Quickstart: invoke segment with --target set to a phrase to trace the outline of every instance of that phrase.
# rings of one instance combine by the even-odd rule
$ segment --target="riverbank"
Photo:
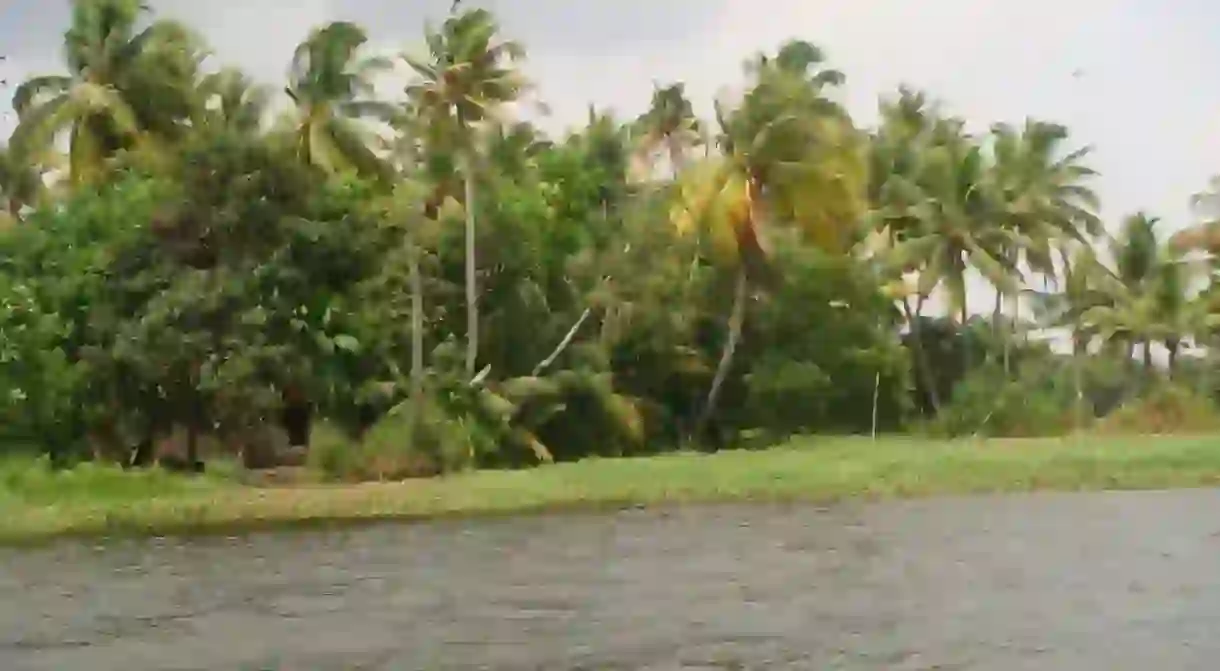
[[[247,486],[224,472],[195,479],[155,472],[133,474],[94,466],[51,475],[35,464],[5,466],[0,475],[0,544],[25,544],[66,536],[110,536],[227,533],[256,529],[464,515],[486,515],[663,504],[752,501],[832,501],[1046,490],[1156,489],[1220,485],[1220,437],[1087,439],[948,442],[908,438],[859,439],[841,438],[806,438],[766,450],[725,452],[713,455],[681,454],[635,459],[593,460],[514,472],[486,471],[430,480],[350,485]]]

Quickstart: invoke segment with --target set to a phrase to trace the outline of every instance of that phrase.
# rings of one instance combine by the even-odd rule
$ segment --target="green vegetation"
[[[1070,491],[1212,486],[1220,481],[1220,452],[1215,438],[1171,438],[1086,441],[1050,439],[943,442],[901,438],[841,439],[796,439],[789,444],[760,451],[727,451],[715,455],[675,454],[641,458],[589,460],[522,471],[482,471],[410,482],[296,486],[275,488],[248,487],[224,480],[124,474],[116,469],[93,467],[50,475],[42,468],[8,466],[0,477],[0,501],[6,502],[6,514],[0,521],[0,543],[26,543],[63,535],[202,533],[228,533],[259,528],[464,515],[481,515],[704,502],[830,502],[844,500],[1043,490]]]
[[[137,0],[74,0],[61,73],[31,78],[13,92],[18,124],[0,157],[0,458],[19,460],[1,496],[29,515],[7,515],[9,533],[226,525],[245,514],[276,519],[518,508],[590,501],[813,495],[1061,486],[1191,484],[1206,481],[1210,458],[1201,443],[1159,443],[1145,458],[1136,447],[1107,447],[1093,454],[1047,441],[1018,453],[888,440],[881,445],[830,439],[826,450],[653,458],[663,453],[781,444],[797,435],[926,435],[944,438],[1112,435],[1220,431],[1212,350],[1220,315],[1213,251],[1220,247],[1216,186],[1194,199],[1200,220],[1171,239],[1152,215],[1133,213],[1110,231],[1099,218],[1089,152],[1060,124],[1036,119],[975,133],[925,93],[903,89],[883,98],[876,127],[862,128],[839,102],[849,81],[813,43],[793,39],[747,60],[740,97],[717,101],[714,119],[700,119],[681,82],[658,86],[649,107],[624,118],[600,108],[565,135],[551,135],[507,111],[536,101],[523,46],[501,34],[496,17],[482,8],[456,11],[399,55],[369,54],[363,28],[343,21],[317,27],[285,58],[286,80],[259,83],[234,68],[207,69],[206,46],[189,28],[151,15]],[[304,469],[293,481],[345,483],[340,489],[258,490],[251,472],[286,466]],[[970,277],[994,288],[994,312],[976,317],[965,308]],[[457,479],[366,489],[347,484],[456,474]],[[375,85],[392,70],[407,83],[395,96]],[[1054,351],[1039,335],[1057,333],[1070,353]],[[155,465],[207,474],[175,480]],[[464,472],[542,467],[538,474]]]

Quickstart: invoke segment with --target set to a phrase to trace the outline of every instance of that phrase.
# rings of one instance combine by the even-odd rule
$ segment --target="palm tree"
[[[237,68],[226,68],[216,72],[210,73],[201,80],[198,93],[199,99],[198,122],[202,125],[213,125],[248,134],[256,134],[261,131],[270,99],[269,90],[265,87],[255,84],[251,78]]]
[[[1055,276],[1055,249],[1066,244],[1085,243],[1102,232],[1101,222],[1096,213],[1099,208],[1098,196],[1085,184],[1097,173],[1084,163],[1091,150],[1087,147],[1070,150],[1062,149],[1069,135],[1065,126],[1029,119],[1020,131],[1006,124],[998,124],[992,127],[993,184],[1004,212],[1001,224],[1015,234],[1018,239],[1005,251],[1007,262],[1014,265],[1023,260],[1030,269],[1047,277]],[[998,330],[1005,294],[998,285],[992,326]],[[1011,338],[1004,338],[1006,369]]]
[[[1074,379],[1076,427],[1081,428],[1084,422],[1083,364],[1091,338],[1096,334],[1096,310],[1114,305],[1114,296],[1122,294],[1123,288],[1117,276],[1097,259],[1094,248],[1088,244],[1074,243],[1061,247],[1059,290],[1054,292],[1026,289],[1033,300],[1033,309],[1036,322],[1044,328],[1069,329],[1071,333],[1073,374]]]
[[[944,127],[951,128],[950,138],[958,135],[958,122],[943,116],[938,106],[922,92],[901,86],[896,97],[881,99],[879,106],[881,122],[869,140],[869,221],[860,248],[867,250],[877,264],[882,277],[903,278],[903,290],[899,292],[902,310],[910,330],[910,341],[915,360],[915,373],[928,391],[932,409],[940,409],[940,399],[931,364],[923,345],[923,308],[930,291],[921,292],[906,285],[905,276],[920,269],[918,260],[899,258],[905,253],[899,244],[919,235],[924,208],[918,206],[928,199],[920,182],[927,151],[945,135]],[[913,293],[915,297],[913,306],[910,298]]]
[[[10,149],[25,157],[44,157],[61,135],[69,134],[69,176],[75,183],[88,179],[100,170],[103,162],[118,151],[174,139],[184,133],[191,110],[196,75],[201,57],[197,39],[182,25],[158,19],[141,30],[136,30],[147,8],[138,0],[74,0],[72,25],[65,35],[64,54],[70,74],[34,77],[19,86],[12,100],[20,121],[10,141]]]
[[[1195,222],[1170,238],[1170,245],[1177,250],[1184,253],[1195,251],[1203,251],[1213,255],[1220,251],[1220,176],[1212,176],[1206,189],[1193,195],[1190,202]]]
[[[650,162],[661,150],[667,155],[672,173],[676,177],[686,166],[688,152],[704,143],[703,130],[690,102],[686,97],[684,83],[676,83],[663,87],[655,86],[649,109],[636,120],[635,129],[638,159]]]
[[[340,21],[330,23],[313,31],[297,48],[292,59],[289,84],[284,90],[295,106],[283,130],[301,160],[330,172],[351,171],[378,178],[389,178],[385,164],[374,151],[371,129],[362,123],[368,119],[388,121],[393,112],[390,106],[374,98],[373,76],[389,68],[391,62],[378,58],[361,58],[358,53],[368,40],[365,31],[353,23]]]
[[[907,207],[906,214],[914,223],[894,251],[895,261],[904,267],[919,269],[919,296],[926,296],[939,287],[947,291],[951,310],[964,325],[968,319],[966,299],[966,273],[971,268],[980,272],[987,281],[1008,291],[1015,290],[1014,278],[1018,271],[1009,252],[1015,242],[1013,234],[999,225],[1001,217],[996,199],[987,182],[990,167],[981,147],[971,137],[959,135],[950,141],[925,148],[918,171],[917,181],[922,197]]]
[[[403,54],[402,58],[415,74],[415,81],[406,88],[407,96],[424,120],[429,154],[460,155],[464,179],[467,333],[466,371],[469,377],[474,377],[479,343],[478,339],[477,268],[475,228],[477,144],[474,132],[486,121],[496,117],[499,108],[520,98],[528,85],[513,64],[524,57],[524,50],[517,42],[498,39],[499,26],[491,13],[481,8],[451,15],[438,31],[429,28],[426,33],[427,57],[419,58]]]
[[[1188,293],[1193,267],[1173,244],[1162,244],[1156,228],[1160,220],[1141,212],[1125,218],[1121,236],[1110,243],[1116,266],[1115,281],[1111,286],[1109,303],[1091,308],[1081,318],[1109,338],[1120,338],[1126,343],[1128,359],[1132,358],[1136,344],[1142,344],[1145,378],[1151,380],[1153,369],[1151,347],[1154,342],[1161,342],[1167,350],[1170,377],[1175,373],[1181,344],[1189,338],[1207,336],[1213,320],[1208,316],[1206,298],[1192,298]]]
[[[17,156],[5,147],[0,146],[0,228],[7,227],[19,221],[22,209],[28,205],[35,205],[45,191],[41,174],[35,167]]]
[[[1110,250],[1115,262],[1117,274],[1124,288],[1124,295],[1115,303],[1126,308],[1127,319],[1112,320],[1117,326],[1125,322],[1134,329],[1126,332],[1128,357],[1132,356],[1136,345],[1141,340],[1136,336],[1146,330],[1153,308],[1149,303],[1150,287],[1156,275],[1161,243],[1155,228],[1161,219],[1140,212],[1124,218],[1120,238],[1110,240]],[[1151,372],[1151,340],[1146,337],[1142,339],[1144,349],[1145,370]]]
[[[815,244],[827,250],[844,251],[850,243],[858,219],[864,209],[865,165],[860,138],[843,109],[825,97],[825,87],[835,83],[798,66],[803,62],[812,68],[822,59],[797,59],[793,54],[803,43],[788,43],[774,61],[762,55],[747,67],[755,82],[738,107],[729,111],[717,104],[720,157],[696,166],[680,184],[679,197],[671,216],[681,230],[705,230],[714,247],[730,250],[726,260],[734,272],[733,304],[720,360],[696,427],[696,437],[701,436],[715,409],[741,336],[750,288],[776,280],[760,241],[762,220],[794,228]]]

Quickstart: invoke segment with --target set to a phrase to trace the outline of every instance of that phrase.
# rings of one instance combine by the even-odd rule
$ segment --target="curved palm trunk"
[[[724,382],[731,367],[736,350],[740,342],[745,315],[747,292],[747,279],[743,270],[739,270],[735,285],[734,301],[728,322],[728,335],[705,403],[695,428],[695,439],[702,439],[715,409]]]
[[[1180,348],[1180,341],[1176,339],[1168,339],[1165,343],[1168,353],[1168,376],[1170,380],[1174,379],[1177,367],[1178,359]]]
[[[466,373],[467,379],[473,379],[476,370],[479,341],[479,321],[477,299],[478,295],[476,270],[477,270],[475,229],[475,191],[473,169],[474,162],[472,156],[468,155],[465,173],[465,206],[466,211],[465,230],[465,272],[467,315],[467,334]]]

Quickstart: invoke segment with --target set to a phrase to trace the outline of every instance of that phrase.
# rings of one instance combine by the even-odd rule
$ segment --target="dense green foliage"
[[[484,10],[465,10],[426,32],[424,56],[369,57],[361,27],[341,22],[319,27],[290,55],[286,112],[272,123],[268,93],[235,69],[203,71],[201,42],[187,28],[150,17],[135,0],[80,0],[65,36],[66,74],[34,78],[16,90],[17,127],[0,161],[0,441],[3,450],[47,453],[57,464],[88,458],[141,465],[174,452],[191,465],[203,454],[241,455],[249,466],[275,464],[314,427],[309,462],[335,478],[384,478],[735,444],[751,436],[920,430],[949,434],[1046,435],[1080,429],[1145,390],[1207,414],[1214,391],[1208,360],[1182,361],[1183,346],[1212,340],[1214,299],[1207,261],[1187,262],[1187,250],[1211,251],[1219,237],[1207,222],[1170,241],[1146,214],[1127,219],[1117,237],[1103,233],[1086,149],[1073,146],[1066,128],[1038,120],[975,135],[920,93],[904,90],[883,101],[877,128],[859,128],[835,99],[845,80],[808,41],[789,41],[748,61],[742,98],[718,104],[715,122],[697,119],[681,83],[657,88],[650,108],[631,120],[591,108],[587,124],[564,137],[549,137],[528,122],[506,120],[505,107],[532,96],[520,44],[501,38],[495,18]],[[972,274],[994,287],[997,307],[989,319],[968,316],[964,301]],[[397,64],[411,80],[399,97],[375,99],[374,79]],[[1061,356],[1031,335],[1041,327],[1059,330],[1074,351]],[[1169,352],[1166,371],[1153,364],[1153,346]]]

